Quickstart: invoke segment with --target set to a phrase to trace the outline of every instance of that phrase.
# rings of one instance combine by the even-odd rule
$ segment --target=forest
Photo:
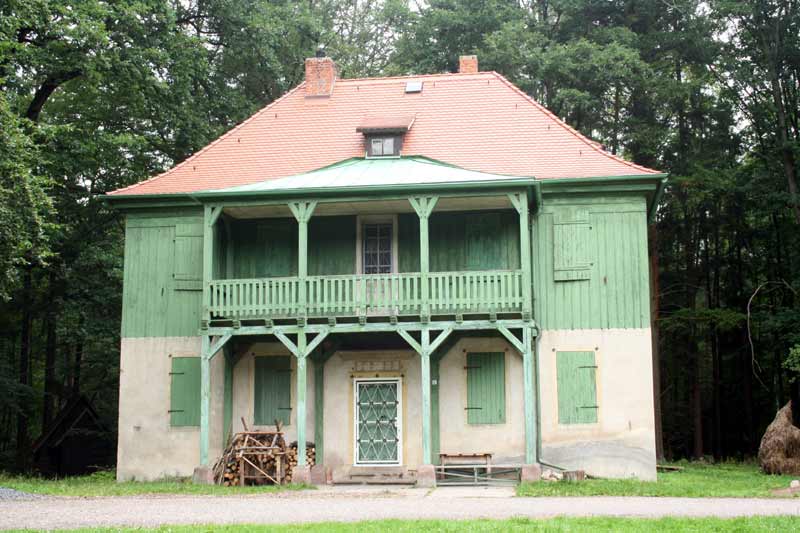
[[[343,78],[456,71],[459,54],[478,54],[481,70],[497,70],[576,129],[627,159],[671,174],[650,234],[654,344],[657,348],[657,421],[659,454],[665,458],[753,458],[766,427],[791,397],[800,407],[800,193],[798,187],[800,148],[800,0],[485,0],[0,0],[0,463],[0,469],[29,470],[31,444],[64,404],[77,393],[90,398],[112,439],[116,428],[124,221],[100,197],[107,192],[144,179],[181,161],[303,80],[303,60],[321,48],[338,63]]]

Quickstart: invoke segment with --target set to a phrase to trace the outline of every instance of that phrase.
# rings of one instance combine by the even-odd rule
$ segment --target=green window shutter
[[[589,212],[587,208],[567,207],[559,210],[555,213],[553,227],[554,281],[586,280],[590,279],[591,271],[592,228],[589,221]]]
[[[469,424],[499,424],[505,422],[505,353],[467,353],[467,408]]]
[[[255,398],[254,415],[254,424],[259,425],[273,425],[276,419],[288,426],[291,413],[291,365],[289,356],[255,357],[255,379],[254,394]]]
[[[174,427],[187,426],[200,426],[201,385],[200,366],[200,357],[172,357],[171,362],[171,370],[170,375],[171,379],[170,400],[170,425]]]
[[[573,352],[557,352],[557,383],[559,424],[582,424],[597,423],[598,409],[596,393],[596,372],[595,353],[591,351],[577,351]]]
[[[202,224],[177,224],[175,230],[174,263],[174,290],[187,290],[198,291],[202,290],[203,240],[203,231]]]

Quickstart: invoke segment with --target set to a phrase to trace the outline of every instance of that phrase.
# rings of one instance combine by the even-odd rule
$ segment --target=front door
[[[355,415],[355,464],[360,465],[401,465],[401,389],[400,378],[376,379],[354,379]]]

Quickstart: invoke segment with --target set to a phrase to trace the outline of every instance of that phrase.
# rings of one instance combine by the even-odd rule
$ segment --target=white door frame
[[[381,378],[357,377],[353,379],[353,443],[354,447],[353,452],[353,462],[354,466],[397,466],[403,464],[403,420],[402,416],[403,400],[403,394],[402,377],[385,377]],[[397,461],[365,462],[359,461],[359,438],[358,417],[359,411],[358,384],[364,382],[376,382],[395,383],[397,388]]]

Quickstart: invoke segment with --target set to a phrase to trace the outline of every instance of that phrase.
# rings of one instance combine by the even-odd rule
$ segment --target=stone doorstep
[[[413,485],[416,481],[416,477],[413,472],[405,467],[399,466],[375,467],[363,466],[339,466],[333,468],[331,474],[331,483],[335,485],[338,484],[346,484],[350,485],[357,484],[406,485],[404,484]]]

